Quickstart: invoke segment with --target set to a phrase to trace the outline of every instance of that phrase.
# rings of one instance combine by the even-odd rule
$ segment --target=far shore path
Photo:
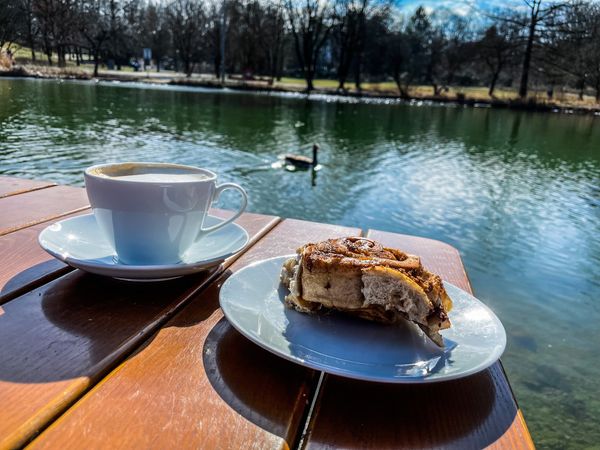
[[[0,77],[16,77],[50,79],[71,79],[88,80],[97,79],[107,81],[136,82],[155,84],[200,87],[220,89],[224,87],[229,89],[262,92],[283,92],[367,98],[448,103],[474,107],[488,107],[528,111],[573,114],[583,114],[600,116],[600,106],[591,96],[585,96],[582,102],[574,93],[560,93],[561,99],[548,100],[545,93],[538,91],[525,101],[516,98],[514,91],[498,89],[498,97],[490,98],[485,87],[452,87],[446,92],[438,96],[430,95],[431,87],[425,86],[411,87],[410,97],[402,97],[393,83],[364,83],[364,89],[358,90],[350,88],[354,84],[348,83],[348,89],[342,90],[335,89],[338,83],[334,80],[315,80],[315,89],[310,92],[306,91],[305,83],[302,79],[284,78],[280,81],[272,81],[266,77],[259,77],[249,80],[236,76],[228,75],[224,84],[212,74],[193,74],[189,77],[182,73],[171,71],[143,71],[135,72],[128,70],[100,70],[97,78],[89,68],[62,68],[44,66],[16,65],[10,70],[0,70]]]

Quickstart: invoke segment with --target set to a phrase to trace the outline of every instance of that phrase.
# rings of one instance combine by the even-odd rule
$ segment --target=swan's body
[[[313,155],[312,159],[305,156],[293,154],[288,154],[284,155],[284,159],[286,164],[293,166],[298,169],[307,169],[311,167],[315,167],[318,163],[317,154],[319,147],[316,143],[312,146]]]

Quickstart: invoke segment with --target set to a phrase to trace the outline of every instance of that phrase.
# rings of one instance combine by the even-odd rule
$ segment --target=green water
[[[249,191],[250,211],[425,236],[449,242],[460,250],[477,295],[495,310],[508,330],[508,348],[502,359],[537,446],[544,448],[591,447],[600,443],[600,392],[598,381],[600,375],[600,259],[600,118],[436,106],[306,100],[300,97],[271,96],[111,84],[17,80],[0,80],[0,174],[47,179],[82,186],[82,168],[96,163],[119,160],[169,161],[208,167],[218,172],[222,180],[236,180]],[[314,141],[321,143],[320,161],[323,166],[314,179],[310,172],[288,172],[270,167],[280,153],[307,150]],[[224,199],[227,207],[237,204],[233,195]]]

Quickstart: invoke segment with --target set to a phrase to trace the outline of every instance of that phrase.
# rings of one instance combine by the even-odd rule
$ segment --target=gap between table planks
[[[288,448],[297,446],[319,373],[283,360],[251,343],[234,330],[224,318],[218,304],[218,294],[221,285],[230,274],[257,260],[292,253],[303,243],[334,237],[360,234],[358,229],[293,220],[283,220],[243,255],[205,291],[168,322],[148,343],[132,355],[32,442],[31,448],[62,448],[111,446],[122,448]]]
[[[23,445],[67,408],[125,357],[134,350],[198,292],[220,273],[221,268],[210,272],[161,283],[128,283],[92,275],[76,270],[3,304],[0,316],[0,382],[0,448],[11,448]],[[246,213],[236,221],[250,233],[252,245],[280,220],[276,217]],[[231,264],[240,254],[227,260],[226,265]]]
[[[56,183],[42,180],[32,180],[14,177],[0,176],[0,198],[6,197],[36,190],[42,189],[53,186],[56,186]]]

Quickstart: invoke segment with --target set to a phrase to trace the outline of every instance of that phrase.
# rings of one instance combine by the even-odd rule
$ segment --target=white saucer
[[[363,380],[391,383],[430,383],[466,377],[486,369],[501,357],[506,345],[506,334],[501,322],[488,307],[468,293],[449,283],[443,282],[453,302],[453,308],[449,314],[453,327],[442,331],[445,347],[439,348],[415,326],[408,322],[392,326],[377,323],[337,313],[309,315],[298,312],[285,306],[284,299],[289,291],[280,282],[281,267],[289,255],[256,262],[236,272],[226,280],[220,291],[220,305],[225,316],[236,329],[250,340],[272,353],[303,366],[341,376]]]
[[[127,265],[119,262],[116,254],[104,238],[92,213],[60,221],[44,229],[38,238],[41,247],[53,256],[71,266],[92,273],[122,279],[141,281],[155,281],[179,277],[208,269],[220,264],[227,258],[242,250],[249,240],[248,233],[239,225],[231,223],[203,237],[188,250],[180,263],[165,265]],[[204,225],[209,226],[219,223],[223,220],[213,216],[207,216]]]

